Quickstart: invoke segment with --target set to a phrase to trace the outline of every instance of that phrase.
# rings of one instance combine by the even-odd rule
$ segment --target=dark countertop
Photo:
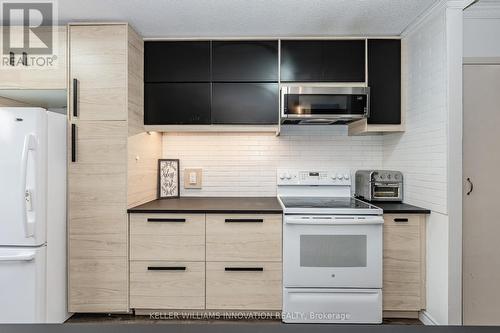
[[[162,199],[154,200],[144,204],[128,209],[127,213],[254,213],[258,214],[273,213],[282,213],[282,208],[276,197],[183,197],[174,199]]]
[[[429,214],[432,212],[428,209],[427,209],[407,204],[399,202],[368,202],[382,209],[384,214],[388,213],[389,214],[400,214],[398,213],[407,214]]]

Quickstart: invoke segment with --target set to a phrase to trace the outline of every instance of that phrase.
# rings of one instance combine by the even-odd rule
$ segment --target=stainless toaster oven
[[[382,170],[357,170],[355,176],[355,196],[370,201],[392,201],[403,202],[403,177],[402,173],[398,171]]]

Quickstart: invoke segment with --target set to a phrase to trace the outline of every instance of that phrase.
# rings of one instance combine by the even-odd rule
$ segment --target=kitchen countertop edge
[[[156,199],[140,205],[127,209],[127,213],[133,214],[138,213],[154,214],[167,213],[184,213],[213,214],[217,213],[222,214],[282,214],[283,211],[276,197],[183,197],[174,199]],[[195,208],[192,206],[201,206]]]
[[[366,201],[373,205],[382,209],[384,214],[422,214],[426,215],[431,214],[431,210],[408,204],[399,202],[372,202]]]

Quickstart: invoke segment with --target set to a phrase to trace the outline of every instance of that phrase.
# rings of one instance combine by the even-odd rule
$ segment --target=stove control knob
[[[337,176],[336,178],[336,175],[332,175],[331,178],[332,180],[336,180]]]
[[[345,177],[343,175],[339,174],[338,173],[337,177],[340,181],[341,180]]]
[[[287,173],[285,177],[286,177],[287,180],[290,180],[292,178],[290,174]]]
[[[284,180],[285,178],[285,174],[281,174],[280,177],[281,180]]]
[[[346,180],[349,180],[349,176],[350,178],[349,174],[345,174],[344,177]]]

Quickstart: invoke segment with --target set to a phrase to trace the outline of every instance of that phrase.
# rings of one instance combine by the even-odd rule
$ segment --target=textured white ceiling
[[[59,21],[63,23],[82,20],[127,21],[145,38],[163,37],[189,37],[290,36],[381,35],[398,35],[417,17],[438,0],[84,0],[58,0]]]

